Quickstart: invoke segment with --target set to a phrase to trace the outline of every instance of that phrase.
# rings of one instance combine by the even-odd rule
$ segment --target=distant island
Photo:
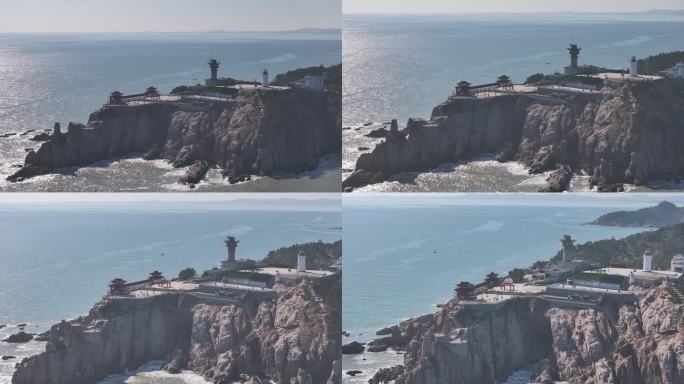
[[[140,94],[125,95],[118,91],[113,91],[101,109],[91,114],[87,124],[70,123],[64,133],[57,122],[51,134],[41,133],[32,139],[43,142],[39,149],[28,151],[22,167],[6,179],[16,183],[37,175],[59,172],[66,167],[86,166],[98,161],[136,155],[148,160],[162,159],[177,167],[188,167],[186,175],[178,181],[191,187],[200,182],[211,167],[220,168],[230,184],[248,180],[253,175],[274,175],[315,169],[321,156],[341,153],[341,64],[329,67],[317,66],[297,69],[277,76],[271,81],[267,69],[260,73],[261,81],[243,81],[232,78],[218,76],[219,62],[215,58],[208,61],[210,74],[204,84],[178,86],[169,95],[161,95],[155,87],[150,87]]]
[[[658,228],[681,223],[684,223],[684,207],[679,207],[667,201],[664,201],[655,206],[641,209],[634,211],[624,211],[612,212],[601,216],[590,224],[608,226],[631,227],[645,227]]]
[[[533,74],[522,84],[515,84],[505,75],[493,77],[489,84],[472,84],[465,80],[458,83],[452,96],[433,109],[430,119],[409,119],[405,129],[399,130],[396,120],[367,135],[385,139],[368,152],[360,154],[353,171],[343,182],[343,190],[348,191],[365,185],[382,182],[397,173],[429,170],[446,163],[470,160],[484,154],[491,154],[494,160],[501,162],[515,161],[524,164],[531,174],[550,173],[540,192],[557,192],[566,190],[574,175],[589,175],[591,185],[598,191],[623,191],[626,184],[644,185],[657,180],[679,180],[684,177],[684,71],[684,52],[670,52],[642,59],[626,58],[627,69],[615,69],[579,64],[581,47],[572,43],[568,48],[570,62],[563,73]]]
[[[11,384],[55,384],[96,382],[110,375],[133,370],[151,361],[161,360],[165,362],[163,369],[174,374],[189,369],[218,384],[240,382],[254,384],[275,382],[293,384],[341,384],[340,350],[342,305],[341,276],[341,243],[309,243],[282,248],[272,252],[263,260],[240,259],[236,257],[239,240],[229,235],[225,240],[228,256],[216,267],[197,274],[192,267],[181,271],[178,278],[168,278],[153,270],[145,280],[129,282],[114,277],[104,298],[94,306],[87,315],[55,324],[49,331],[37,337],[48,341],[44,352],[24,359],[17,365]],[[290,259],[290,252],[296,252],[296,263],[287,266],[273,265],[270,260]],[[31,340],[34,336],[21,333],[14,338],[24,337],[20,342]],[[322,257],[310,250],[322,251],[326,256]]]
[[[607,239],[577,245],[569,234],[561,238],[562,249],[549,260],[541,260],[526,268],[515,268],[503,277],[494,272],[487,273],[480,282],[462,281],[456,284],[453,298],[439,307],[437,312],[409,319],[376,331],[378,338],[366,344],[353,341],[342,346],[342,354],[377,353],[392,349],[403,353],[403,364],[379,369],[370,380],[370,384],[393,382],[400,384],[461,383],[498,383],[523,370],[528,372],[529,382],[540,383],[566,382],[572,384],[603,382],[620,384],[635,383],[679,384],[683,376],[684,342],[684,224],[676,224],[653,231],[634,234],[623,239]],[[346,375],[355,375],[360,371],[347,371]]]

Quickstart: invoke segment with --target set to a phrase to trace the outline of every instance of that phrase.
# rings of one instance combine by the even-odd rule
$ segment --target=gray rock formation
[[[193,101],[163,102],[150,104],[125,106],[109,105],[91,114],[87,125],[70,123],[66,133],[56,129],[48,141],[42,144],[38,150],[29,152],[21,169],[9,177],[9,181],[19,181],[36,175],[53,172],[60,167],[87,165],[100,160],[112,159],[131,154],[143,154],[146,159],[164,158],[176,167],[188,166],[200,160],[219,166],[226,176],[239,176],[249,174],[270,175],[281,172],[302,171],[316,166],[318,158],[327,153],[339,153],[341,148],[341,103],[339,95],[298,90],[275,92],[259,92],[243,95],[231,102]]]
[[[548,382],[551,378],[575,384],[584,383],[647,383],[670,384],[681,383],[684,378],[684,305],[676,302],[665,288],[658,287],[645,290],[634,286],[633,291],[639,299],[635,304],[612,305],[607,303],[601,309],[563,309],[550,307],[548,302],[533,298],[514,298],[493,309],[461,307],[455,300],[446,304],[441,312],[402,323],[401,327],[410,338],[404,364],[407,371],[397,378],[396,384],[499,383],[513,372],[535,364],[535,382]]]
[[[233,304],[220,305],[204,303],[197,297],[187,294],[170,294],[143,299],[125,299],[105,300],[97,304],[86,317],[68,322],[63,322],[52,327],[45,352],[25,359],[18,365],[12,380],[12,384],[66,384],[94,382],[112,374],[134,369],[152,360],[166,359],[165,369],[172,372],[187,368],[217,382],[237,380],[243,375],[252,376],[252,382],[260,382],[258,377],[271,379],[280,384],[339,383],[340,374],[335,374],[334,361],[340,359],[341,322],[340,313],[325,302],[312,301],[311,297],[324,295],[315,291],[314,285],[300,283],[293,286],[277,285],[278,298],[271,301],[259,301],[244,299],[241,305]]]
[[[601,95],[578,94],[565,100],[543,100],[527,95],[509,95],[485,99],[455,98],[448,100],[434,109],[430,120],[410,119],[406,128],[397,135],[391,135],[370,153],[361,154],[357,161],[356,170],[343,183],[343,187],[355,187],[384,180],[394,173],[425,170],[447,162],[467,160],[484,153],[498,154],[497,160],[506,161],[512,158],[525,164],[533,174],[554,169],[561,163],[591,175],[592,183],[600,187],[620,183],[642,184],[655,179],[681,178],[684,174],[684,81],[663,80],[642,83],[606,86]]]

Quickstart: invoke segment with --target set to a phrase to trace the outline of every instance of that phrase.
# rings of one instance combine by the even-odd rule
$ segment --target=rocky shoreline
[[[174,373],[189,369],[216,383],[228,383],[239,379],[258,384],[267,380],[288,384],[341,383],[340,351],[340,320],[333,303],[311,301],[309,298],[316,294],[316,285],[301,282],[292,285],[278,284],[274,287],[278,294],[275,300],[261,300],[245,298],[238,304],[223,304],[207,303],[190,294],[181,293],[160,295],[141,299],[130,298],[106,299],[96,304],[87,315],[71,321],[63,321],[50,329],[45,352],[29,357],[18,363],[12,380],[13,384],[57,384],[95,382],[112,374],[134,369],[150,361],[165,360],[164,370]]]
[[[37,150],[28,151],[23,167],[6,179],[16,182],[38,175],[57,172],[63,167],[84,166],[100,161],[138,154],[146,160],[164,159],[175,167],[191,166],[180,182],[192,186],[201,180],[209,167],[219,167],[230,182],[246,181],[250,175],[272,175],[282,173],[304,171],[315,167],[319,158],[330,153],[339,153],[341,144],[341,99],[338,93],[291,90],[259,91],[242,94],[234,99],[222,101],[182,98],[178,101],[164,101],[127,105],[106,105],[90,115],[88,124],[70,123],[64,133],[58,124]]]
[[[561,100],[541,99],[527,94],[515,94],[484,98],[454,97],[435,107],[429,120],[410,118],[404,130],[392,129],[388,132],[377,132],[386,138],[370,152],[360,154],[353,173],[343,181],[343,188],[346,192],[365,185],[384,181],[393,174],[409,171],[422,171],[445,163],[463,161],[485,153],[494,153],[494,159],[501,162],[516,161],[523,163],[531,173],[554,171],[542,191],[558,191],[566,189],[573,173],[583,173],[591,176],[591,184],[601,191],[620,191],[623,183],[640,185],[659,179],[678,179],[684,176],[682,153],[684,146],[681,130],[684,119],[684,82],[674,79],[637,83],[607,84],[600,94],[577,94]]]

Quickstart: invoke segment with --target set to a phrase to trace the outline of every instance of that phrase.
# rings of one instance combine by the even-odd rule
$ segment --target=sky
[[[570,1],[564,0],[483,0],[479,1],[465,0],[343,0],[343,12],[347,14],[358,13],[470,13],[515,12],[526,13],[549,12],[634,12],[657,9],[684,9],[684,0],[652,0],[648,1],[638,0],[574,0]]]
[[[341,28],[341,0],[58,0],[0,0],[0,33],[17,32],[171,32],[227,30],[234,31],[275,31],[305,28]]]

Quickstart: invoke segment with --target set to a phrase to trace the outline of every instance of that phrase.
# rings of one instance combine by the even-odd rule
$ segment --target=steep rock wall
[[[517,160],[528,166],[531,174],[555,169],[559,165],[566,165],[591,175],[593,184],[603,187],[618,183],[642,184],[652,180],[684,177],[684,81],[664,80],[654,82],[614,84],[605,87],[600,95],[578,94],[564,100],[544,100],[528,95],[509,95],[482,99],[452,98],[434,109],[430,120],[409,120],[406,129],[389,137],[370,152],[361,155],[357,161],[355,172],[344,181],[343,187],[355,187],[384,180],[393,173],[424,170],[446,162],[466,160],[483,153],[498,153],[497,161]]]

